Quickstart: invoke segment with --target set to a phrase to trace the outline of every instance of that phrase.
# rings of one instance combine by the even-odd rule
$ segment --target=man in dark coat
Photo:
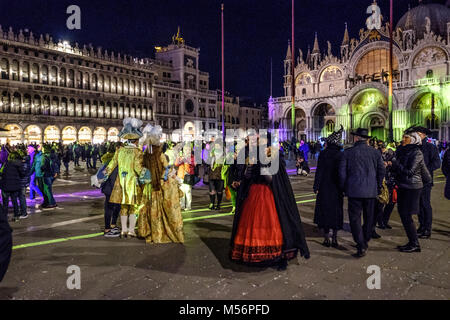
[[[431,235],[432,221],[431,192],[433,185],[433,171],[440,168],[441,165],[438,148],[433,144],[428,142],[427,135],[431,134],[430,130],[424,127],[417,126],[407,129],[407,132],[417,132],[422,140],[421,150],[423,154],[425,163],[431,176],[431,182],[425,185],[422,190],[420,198],[420,211],[418,216],[420,225],[417,231],[419,238],[429,239]]]
[[[20,194],[22,187],[22,180],[26,175],[25,168],[21,160],[18,152],[14,151],[9,154],[8,159],[6,163],[2,169],[2,178],[0,182],[0,188],[2,191],[2,198],[4,210],[7,216],[9,199],[10,198],[13,205],[14,211],[14,221],[18,221],[20,216],[19,205],[18,203]]]
[[[337,132],[333,132],[326,140],[326,148],[319,155],[313,189],[315,194],[317,194],[314,218],[314,223],[318,225],[319,229],[322,229],[324,233],[324,240],[323,245],[329,247],[338,247],[337,236],[337,231],[343,228],[343,192],[339,186],[339,165],[343,155],[341,148],[343,127],[341,125],[341,129]],[[332,243],[330,243],[330,229],[333,229]]]
[[[5,211],[0,203],[0,282],[2,281],[5,274],[8,268],[11,256],[12,250],[12,230],[9,225],[7,218],[7,207]]]
[[[367,129],[358,128],[357,131],[352,133],[355,142],[353,146],[345,150],[339,166],[339,175],[340,187],[348,198],[348,208],[350,224],[353,237],[357,245],[357,253],[353,256],[358,257],[363,257],[368,249],[368,243],[371,238],[374,219],[374,208],[377,196],[380,194],[383,178],[385,174],[385,167],[380,152],[369,146],[368,141],[369,138]],[[363,212],[364,224],[365,225],[361,226],[361,210]]]
[[[446,178],[446,182],[444,194],[445,197],[450,200],[450,148],[448,148],[446,152],[444,154],[442,164],[442,171],[444,175]]]

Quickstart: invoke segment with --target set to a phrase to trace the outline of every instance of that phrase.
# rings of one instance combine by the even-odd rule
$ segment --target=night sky
[[[12,1],[0,0],[0,23],[4,30],[11,25],[15,30],[29,28],[37,37],[41,33],[49,33],[55,41],[62,39],[77,42],[81,45],[92,43],[94,47],[100,46],[109,51],[120,52],[139,57],[154,57],[154,45],[168,45],[179,24],[187,45],[200,48],[200,69],[210,73],[210,89],[221,88],[220,61],[220,3],[225,3],[225,80],[226,90],[242,97],[249,97],[260,103],[266,102],[270,94],[270,60],[273,59],[273,97],[281,96],[283,92],[283,60],[286,53],[288,40],[291,36],[291,0],[113,0],[16,0]],[[296,52],[301,48],[306,58],[307,47],[313,45],[314,33],[318,32],[320,49],[322,53],[327,50],[326,40],[331,41],[333,54],[338,55],[344,31],[344,23],[347,21],[351,37],[357,37],[360,28],[365,27],[366,9],[373,0],[295,0],[296,30],[295,40]],[[81,7],[81,30],[70,31],[66,27],[66,8],[73,3]],[[409,4],[416,6],[419,0],[394,0],[394,18],[395,24],[407,10]],[[384,18],[389,19],[389,0],[378,0]],[[445,0],[432,2],[446,3]]]

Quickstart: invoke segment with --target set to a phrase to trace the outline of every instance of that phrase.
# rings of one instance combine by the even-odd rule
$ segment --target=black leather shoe
[[[376,239],[378,239],[382,237],[374,231],[372,234],[371,238]]]
[[[401,252],[411,253],[414,252],[421,252],[421,249],[419,245],[417,244],[413,244],[409,245],[400,249]]]
[[[322,245],[326,247],[330,247],[331,245],[330,240],[329,239],[325,239],[322,244]]]
[[[425,230],[422,226],[418,226],[420,227],[417,229],[417,234],[420,234],[424,232]]]
[[[410,246],[410,244],[408,243],[404,245],[401,245],[397,246],[397,249],[400,250],[404,249]]]
[[[220,205],[216,205],[214,209],[216,210],[220,210],[221,209]]]
[[[331,246],[334,248],[340,247],[339,246],[338,242],[336,238],[333,238],[332,241]]]
[[[392,225],[391,227],[390,225],[386,223],[387,224],[384,224],[385,229],[392,229]]]
[[[353,254],[354,257],[359,258],[364,257],[366,255],[367,249],[358,249],[357,253]]]
[[[428,230],[424,230],[422,233],[418,234],[418,237],[422,239],[429,239],[431,236],[431,232]]]
[[[378,228],[383,230],[387,228],[386,227],[384,224],[378,224],[377,226]]]

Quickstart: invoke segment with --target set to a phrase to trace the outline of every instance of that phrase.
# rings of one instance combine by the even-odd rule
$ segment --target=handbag
[[[226,200],[229,200],[227,201],[231,200],[231,194],[230,190],[228,186],[226,186],[225,192],[226,198]]]
[[[381,192],[377,197],[377,198],[380,203],[385,205],[389,203],[389,191],[384,178],[382,184]]]

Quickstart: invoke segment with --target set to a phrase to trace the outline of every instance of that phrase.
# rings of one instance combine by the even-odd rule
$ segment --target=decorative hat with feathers
[[[141,138],[143,134],[140,129],[143,123],[141,120],[134,118],[128,118],[130,117],[123,119],[123,124],[124,126],[118,136],[120,138],[129,140],[133,140]]]
[[[151,146],[151,145],[155,146],[159,146],[160,144],[160,140],[162,136],[162,131],[163,133],[162,127],[158,125],[154,126],[150,124],[147,124],[143,130],[143,135],[142,143],[145,145]]]

